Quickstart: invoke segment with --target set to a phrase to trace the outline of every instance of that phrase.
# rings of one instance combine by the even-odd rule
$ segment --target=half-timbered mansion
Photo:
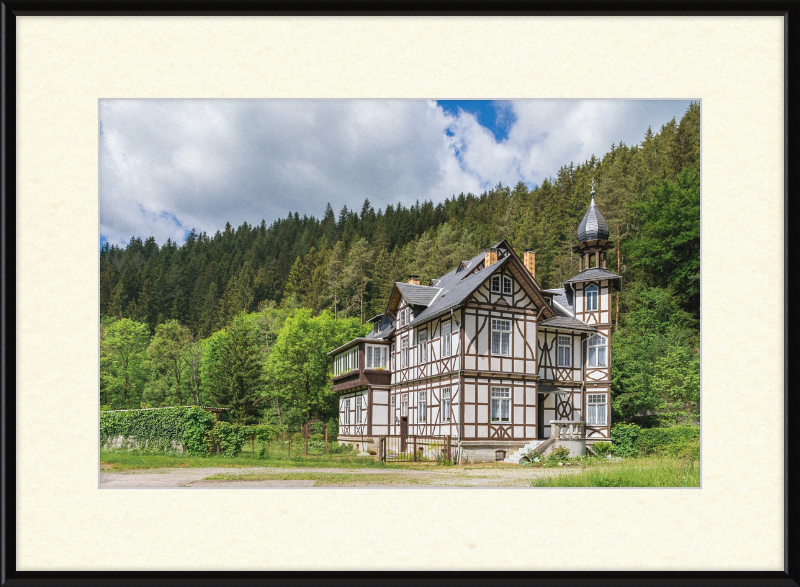
[[[536,279],[534,250],[526,250],[521,259],[505,240],[464,261],[448,273],[423,285],[416,276],[394,286],[384,313],[373,318],[374,328],[366,337],[355,339],[328,353],[333,359],[333,391],[339,395],[339,439],[365,449],[376,448],[379,435],[450,435],[463,461],[497,461],[526,446],[534,447],[559,432],[553,427],[572,422],[586,443],[610,440],[610,337],[612,293],[620,287],[620,277],[606,268],[606,252],[612,248],[607,224],[595,203],[593,190],[591,203],[578,229],[579,273],[555,289],[542,290]]]

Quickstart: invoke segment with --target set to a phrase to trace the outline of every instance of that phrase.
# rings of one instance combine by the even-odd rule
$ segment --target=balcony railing
[[[551,435],[558,440],[577,440],[585,438],[585,421],[561,420],[551,420]]]

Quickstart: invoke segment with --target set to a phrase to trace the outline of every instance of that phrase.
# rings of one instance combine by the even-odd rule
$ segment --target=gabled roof
[[[594,267],[596,268],[591,268],[585,269],[573,277],[565,281],[564,283],[570,283],[588,281],[595,281],[604,279],[609,280],[621,279],[620,276],[611,272],[606,269]]]
[[[488,267],[481,268],[485,258],[485,251],[481,252],[471,259],[463,262],[457,267],[440,278],[437,283],[437,287],[442,290],[440,295],[433,300],[423,312],[413,318],[410,326],[423,322],[440,315],[460,305],[483,283],[495,272],[501,267],[508,264],[510,271],[520,283],[528,281],[528,291],[533,293],[534,299],[538,297],[538,306],[544,306],[544,316],[556,316],[555,312],[547,303],[539,285],[510,246],[506,241],[501,241],[492,246],[507,254]],[[462,266],[466,266],[467,270],[458,271]]]
[[[509,261],[509,256],[499,260],[486,269],[462,279],[446,279],[452,274],[448,273],[439,280],[443,284],[441,295],[428,307],[411,321],[410,326],[423,322],[442,314],[458,306],[466,300],[491,274]]]

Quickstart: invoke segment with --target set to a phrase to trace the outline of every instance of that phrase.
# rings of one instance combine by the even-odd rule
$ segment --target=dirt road
[[[332,468],[281,468],[263,467],[241,468],[184,468],[117,471],[108,468],[100,471],[100,488],[193,488],[338,487],[529,487],[532,479],[555,474],[568,474],[572,471],[561,469],[536,469],[518,466],[505,466],[491,464],[454,467],[434,467],[423,469],[354,469]]]

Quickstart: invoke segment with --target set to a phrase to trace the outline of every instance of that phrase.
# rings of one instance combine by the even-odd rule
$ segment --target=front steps
[[[516,450],[510,455],[503,460],[507,463],[519,464],[522,457],[530,450],[534,450],[551,440],[549,439],[532,440],[526,444],[521,448]],[[552,442],[551,441],[545,449],[546,450]]]

